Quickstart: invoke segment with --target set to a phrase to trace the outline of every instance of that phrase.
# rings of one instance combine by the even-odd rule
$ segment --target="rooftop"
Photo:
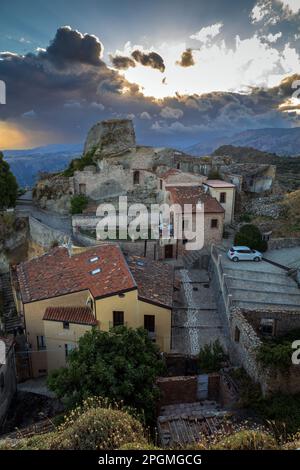
[[[59,296],[85,290],[89,290],[95,299],[115,294],[119,292],[135,289],[136,284],[131,274],[125,259],[120,249],[117,245],[109,244],[105,244],[95,247],[70,257],[67,249],[59,246],[42,256],[19,264],[16,268],[16,276],[18,281],[23,302],[26,303]]]
[[[174,278],[174,272],[173,267],[162,263],[137,256],[131,256],[127,258],[129,267],[138,285],[138,294],[140,299],[152,303],[158,304],[167,307],[172,307],[173,300]]]
[[[217,199],[205,193],[201,187],[197,186],[177,187],[171,186],[167,188],[171,195],[172,203],[178,204],[182,207],[186,204],[192,204],[195,208],[198,202],[204,203],[204,213],[224,213],[224,208],[218,203]]]
[[[203,183],[206,185],[215,188],[235,188],[235,185],[231,183],[221,180],[207,180]]]
[[[92,311],[89,307],[85,306],[79,307],[72,307],[65,306],[63,307],[48,307],[45,311],[44,315],[43,320],[54,321],[67,322],[71,323],[89,325],[93,326],[97,325],[97,321],[94,316]]]

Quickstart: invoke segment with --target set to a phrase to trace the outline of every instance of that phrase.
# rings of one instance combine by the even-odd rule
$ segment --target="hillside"
[[[213,152],[216,147],[226,145],[230,145],[246,147],[253,147],[261,151],[271,153],[275,153],[280,156],[297,156],[300,152],[300,128],[266,128],[262,129],[251,129],[226,137],[218,137],[208,145],[206,143],[200,142],[186,149],[186,151],[192,155],[202,155]]]
[[[37,182],[39,172],[56,172],[65,169],[73,158],[80,155],[82,150],[82,145],[78,144],[73,145],[52,145],[26,150],[7,150],[3,152],[5,158],[9,164],[12,171],[17,179],[19,186],[23,187],[27,186],[32,187]]]

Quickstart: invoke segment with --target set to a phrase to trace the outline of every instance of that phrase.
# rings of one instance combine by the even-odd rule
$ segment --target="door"
[[[173,245],[166,245],[165,248],[165,258],[168,259],[173,258]]]
[[[208,397],[208,375],[206,374],[200,374],[202,375],[198,375],[197,386],[197,396],[198,400],[206,400]]]

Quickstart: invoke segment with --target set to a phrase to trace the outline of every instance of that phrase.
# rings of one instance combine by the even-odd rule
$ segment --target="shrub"
[[[247,246],[252,249],[258,250],[262,252],[266,251],[268,246],[266,241],[262,239],[262,235],[258,227],[252,224],[247,224],[242,226],[239,232],[236,233],[234,240],[234,245],[239,246]]]
[[[202,347],[200,350],[198,358],[199,364],[200,369],[205,373],[218,372],[222,366],[222,363],[226,360],[226,356],[220,343],[218,339],[214,343],[208,344]]]
[[[242,430],[234,433],[225,437],[218,442],[212,446],[212,449],[221,450],[273,450],[277,449],[277,444],[275,439],[272,435],[268,433],[263,431],[251,430]]]
[[[250,214],[245,213],[240,216],[240,221],[243,222],[250,222],[252,218]]]
[[[92,408],[85,412],[74,420],[70,418],[65,422],[62,429],[57,434],[50,445],[51,449],[72,450],[111,450],[116,449],[129,442],[139,442],[143,441],[143,429],[141,423],[124,411],[106,408]]]
[[[71,214],[81,214],[88,204],[88,198],[84,195],[75,195],[77,196],[73,196],[71,200]]]
[[[74,159],[70,162],[69,167],[63,172],[63,176],[70,177],[74,176],[74,172],[77,171],[83,171],[86,166],[96,166],[95,162],[93,158],[94,157],[95,149],[93,149],[80,158]]]
[[[127,410],[117,405],[108,405],[108,401],[99,397],[91,397],[84,401],[82,405],[72,410],[64,419],[63,423],[53,432],[34,436],[16,441],[12,441],[8,439],[1,443],[0,449],[33,450],[53,449],[62,450],[113,450],[125,445],[130,442],[133,446],[138,445],[146,449],[147,443],[141,423],[130,413],[134,413],[134,410]]]

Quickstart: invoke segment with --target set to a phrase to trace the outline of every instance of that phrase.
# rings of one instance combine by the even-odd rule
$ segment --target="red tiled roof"
[[[141,300],[152,303],[171,308],[173,303],[174,279],[174,272],[173,267],[160,262],[137,256],[131,256],[126,259],[130,269],[135,279],[138,286],[138,295]]]
[[[70,256],[66,248],[59,247],[54,249],[42,256],[19,264],[16,269],[16,274],[22,297],[22,301],[26,303],[59,296],[85,290],[89,290],[95,298],[100,298],[136,288],[136,284],[131,274],[123,254],[117,245],[109,244],[103,244],[78,254]],[[91,272],[98,269],[102,270],[94,275]],[[92,263],[90,259],[99,257]]]
[[[225,212],[224,208],[220,205],[216,198],[214,198],[208,194],[204,193],[203,189],[198,186],[190,186],[182,187],[169,186],[168,191],[170,192],[171,198],[172,203],[178,204],[182,207],[186,204],[193,204],[193,210],[195,210],[197,203],[200,202],[204,203],[204,213],[221,213]]]
[[[62,307],[49,307],[47,308],[43,317],[43,320],[54,321],[66,322],[78,324],[84,324],[93,326],[97,325],[97,321],[94,316],[92,310],[88,307],[71,307],[66,306]]]

